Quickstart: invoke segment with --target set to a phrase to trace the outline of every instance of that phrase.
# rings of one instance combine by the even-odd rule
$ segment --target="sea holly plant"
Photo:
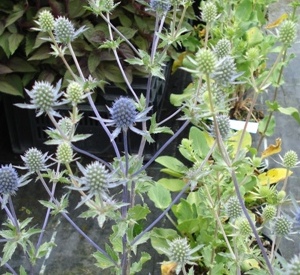
[[[83,36],[89,39],[89,24],[78,27],[66,16],[55,16],[47,9],[41,10],[36,18],[34,31],[40,32],[43,43],[50,44],[52,57],[62,61],[66,70],[67,81],[57,80],[56,84],[45,80],[36,80],[31,89],[26,89],[28,101],[16,105],[21,108],[36,109],[36,116],[48,115],[52,124],[46,131],[49,137],[46,143],[57,146],[53,153],[42,152],[37,148],[29,148],[21,157],[25,166],[15,167],[26,171],[25,176],[19,177],[13,165],[2,166],[0,170],[0,187],[2,208],[8,216],[0,233],[4,244],[2,262],[11,274],[18,274],[9,263],[17,247],[21,247],[26,259],[26,265],[20,267],[19,274],[35,274],[39,272],[37,262],[50,252],[55,243],[45,240],[45,235],[51,216],[60,215],[95,249],[90,258],[101,271],[107,269],[113,274],[135,274],[143,271],[143,266],[152,256],[143,249],[145,243],[151,243],[164,260],[161,267],[163,274],[226,274],[281,274],[283,269],[293,272],[298,263],[297,257],[288,264],[277,252],[280,242],[296,231],[293,227],[295,221],[299,223],[297,204],[294,200],[295,219],[284,212],[282,206],[290,198],[285,194],[291,170],[298,166],[298,157],[294,151],[289,151],[280,159],[285,173],[279,180],[285,181],[281,190],[275,189],[270,174],[261,173],[263,160],[273,155],[254,147],[247,125],[250,121],[259,119],[254,112],[257,99],[271,86],[281,85],[282,69],[288,65],[285,52],[295,39],[297,2],[292,3],[293,13],[285,20],[273,26],[280,31],[263,33],[262,26],[267,23],[265,6],[273,1],[257,1],[243,0],[238,6],[236,1],[206,1],[197,7],[201,12],[202,30],[195,43],[194,31],[187,19],[193,3],[187,0],[171,1],[152,0],[148,2],[134,2],[140,11],[153,19],[153,32],[149,33],[151,48],[136,47],[139,43],[132,43],[128,29],[115,26],[112,17],[120,4],[112,1],[89,0],[84,8],[105,22],[106,39],[98,44],[99,50],[108,49],[128,89],[128,94],[116,98],[110,106],[106,106],[108,117],[103,117],[95,103],[96,88],[103,87],[106,79],[83,69],[78,57],[80,53],[75,47],[77,39]],[[152,82],[156,78],[164,79],[164,70],[168,56],[175,58],[173,69],[180,67],[191,74],[192,81],[181,94],[171,95],[171,102],[179,109],[162,121],[157,120],[151,96]],[[48,200],[40,200],[41,206],[46,208],[46,214],[41,229],[31,226],[31,218],[19,222],[14,210],[12,195],[30,179],[40,182],[48,194]],[[92,118],[109,138],[115,153],[114,159],[104,159],[78,147],[76,141],[90,138],[88,134],[77,134],[77,127],[83,116],[82,103],[88,104],[93,113]],[[92,219],[100,230],[111,230],[103,248],[84,232],[70,215],[68,203],[75,191],[81,197],[75,208],[81,212],[79,218]],[[250,89],[254,96],[244,107],[247,111],[242,129],[237,130],[232,127],[237,110],[231,106]],[[133,87],[131,78],[126,70],[128,64],[140,68],[147,77],[147,89],[145,94],[138,95]],[[161,156],[162,152],[190,125],[188,137],[182,139],[178,149],[185,161],[173,156]],[[145,144],[155,142],[155,135],[161,133],[172,134],[164,144],[160,145],[149,160],[144,160]],[[165,167],[161,170],[171,176],[156,181],[148,175],[147,169],[155,160]],[[130,131],[141,137],[137,153],[130,152],[129,139]],[[272,243],[268,255],[262,235],[262,228],[270,228]],[[152,220],[147,219],[151,211],[149,199],[163,212]],[[278,52],[278,57],[268,69],[263,69],[270,51]],[[179,117],[180,127],[175,131],[164,124]],[[160,228],[160,221],[165,218],[170,221],[171,228]],[[125,45],[134,54],[126,56],[120,49]],[[89,70],[102,65],[100,59],[97,65],[89,60]],[[64,194],[59,197],[57,190],[58,185],[64,185]],[[185,54],[173,51],[178,46],[187,48]],[[68,115],[59,111],[62,105],[69,109]],[[115,140],[122,139],[122,149]],[[126,24],[126,17],[119,19]],[[275,46],[275,42],[279,43],[279,51]]]

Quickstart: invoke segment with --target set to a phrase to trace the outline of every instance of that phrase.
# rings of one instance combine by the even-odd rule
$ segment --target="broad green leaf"
[[[250,48],[258,44],[264,39],[263,35],[261,31],[258,27],[251,27],[246,33],[246,38]]]
[[[118,261],[118,255],[106,242],[105,247],[105,249],[109,256],[116,262]]]
[[[147,205],[141,206],[143,205],[135,205],[135,206],[131,208],[128,210],[128,214],[129,218],[134,219],[132,220],[138,221],[142,219],[146,219],[146,216],[151,212],[148,207]]]
[[[8,58],[10,57],[10,53],[8,39],[10,35],[10,33],[8,32],[4,32],[1,36],[0,42],[0,46],[3,50]]]
[[[280,112],[284,114],[292,116],[300,125],[300,117],[299,113],[297,109],[293,107],[289,107],[283,108],[284,107],[280,107],[278,108],[279,112]]]
[[[5,28],[6,28],[10,25],[12,24],[20,18],[22,17],[25,11],[25,9],[20,7],[21,5],[21,3],[18,7],[16,4],[15,8],[15,12],[11,13],[6,20]]]
[[[82,6],[82,1],[80,0],[69,0],[68,7],[68,14],[69,18],[74,19],[72,18],[77,18],[83,16],[86,11]]]
[[[162,178],[158,180],[157,183],[161,185],[166,189],[173,192],[178,192],[182,190],[186,184],[183,179],[176,179]]]
[[[195,210],[190,203],[185,200],[186,199],[181,199],[180,203],[172,207],[172,210],[174,214],[177,218],[178,223],[181,223],[186,220],[192,220],[196,218],[197,218],[197,214]]]
[[[28,72],[36,72],[36,70],[30,63],[23,59],[18,57],[13,57],[9,60],[8,65],[14,72],[20,72],[24,73]]]
[[[239,130],[241,131],[238,131],[232,136],[228,139],[228,142],[232,148],[232,153],[234,157],[237,153],[238,145],[242,137],[242,134],[243,130]],[[241,146],[241,148],[248,150],[251,146],[252,142],[252,138],[250,133],[245,131]]]
[[[1,75],[0,80],[0,92],[1,92],[12,95],[19,96],[23,97],[23,89],[22,80],[18,75],[12,74],[10,75],[6,75],[2,77]]]
[[[135,29],[130,28],[126,27],[123,27],[121,26],[116,28],[128,39],[131,39],[135,34],[138,31]]]
[[[95,52],[93,52],[89,55],[88,60],[88,64],[89,72],[92,73],[96,70],[97,66],[99,66],[101,59],[100,54]]]
[[[190,219],[186,220],[182,221],[184,222],[179,223],[177,228],[181,233],[189,235],[190,234],[192,234],[198,231],[199,231],[201,224],[199,220],[197,219]]]
[[[151,232],[151,238],[150,236],[152,248],[153,247],[159,254],[164,254],[164,252],[169,246],[167,242],[167,240],[172,240],[179,237],[178,233],[174,230],[172,229],[158,228],[154,228]]]
[[[163,210],[167,208],[170,204],[172,200],[170,192],[161,185],[159,184],[155,184],[157,185],[152,186],[148,192],[148,194],[149,198],[153,201],[156,207]]]
[[[39,48],[39,49],[34,52],[28,60],[29,61],[38,60],[42,60],[49,59],[51,57],[50,52],[50,47],[47,45],[43,45],[43,46]]]
[[[9,48],[11,55],[13,55],[17,48],[18,48],[24,37],[25,36],[17,33],[15,33],[11,34],[8,38]]]
[[[0,64],[0,75],[4,74],[8,74],[14,72],[10,69],[12,68],[7,67],[6,65]]]
[[[199,129],[195,127],[191,127],[189,134],[189,138],[192,142],[192,148],[193,148],[195,153],[203,159],[205,158],[210,149],[208,145],[206,140],[207,138],[208,137],[204,135],[204,132]]]
[[[184,173],[189,169],[180,161],[174,157],[168,156],[159,156],[155,161],[165,167],[169,169],[182,175]]]
[[[236,4],[236,9],[234,14],[238,21],[246,21],[250,18],[252,10],[252,0],[241,0],[237,6]]]
[[[275,128],[276,124],[275,118],[276,117],[272,116],[269,122],[269,116],[265,116],[262,120],[259,121],[258,130],[259,132],[264,134],[266,136],[272,136],[274,133]],[[268,127],[266,131],[265,130],[267,126],[267,122],[268,123]]]

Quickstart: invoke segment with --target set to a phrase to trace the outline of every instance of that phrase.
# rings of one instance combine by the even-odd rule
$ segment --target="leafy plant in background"
[[[118,29],[114,26],[114,13],[120,5],[110,1],[89,0],[86,9],[105,21],[107,39],[94,41],[103,30],[102,25],[96,28],[85,17],[86,10],[78,9],[84,19],[78,27],[66,16],[55,16],[47,9],[40,10],[34,30],[39,32],[42,47],[50,48],[53,60],[61,59],[68,72],[63,74],[66,81],[58,80],[53,83],[48,79],[36,79],[31,89],[26,89],[29,101],[18,105],[23,108],[36,109],[36,116],[47,115],[55,127],[47,130],[49,137],[47,143],[58,146],[53,156],[30,147],[22,157],[26,174],[20,178],[12,165],[0,167],[1,199],[2,206],[8,217],[0,233],[4,244],[1,264],[13,274],[18,274],[9,263],[17,247],[21,247],[26,257],[29,268],[21,266],[19,270],[20,274],[35,274],[37,261],[49,254],[55,243],[44,240],[44,234],[51,215],[62,215],[91,245],[96,250],[92,255],[99,269],[108,269],[115,274],[134,274],[143,271],[143,264],[151,259],[150,254],[143,250],[143,244],[149,241],[159,254],[163,254],[169,261],[162,264],[162,273],[206,274],[281,274],[283,270],[290,275],[299,263],[296,257],[289,264],[277,254],[278,243],[293,231],[292,225],[294,220],[299,222],[298,206],[294,200],[295,218],[290,220],[282,211],[282,203],[287,200],[285,190],[290,170],[298,165],[297,155],[292,151],[287,152],[281,160],[285,170],[283,189],[278,191],[271,186],[269,175],[256,175],[263,159],[272,154],[264,152],[260,157],[257,149],[253,148],[251,137],[247,130],[257,99],[273,82],[273,74],[288,64],[282,53],[295,41],[297,1],[292,3],[294,13],[281,24],[275,24],[279,29],[279,38],[273,33],[263,35],[261,28],[265,23],[267,1],[254,2],[247,0],[222,2],[206,1],[201,5],[202,19],[205,23],[203,37],[197,43],[187,27],[186,15],[193,2],[183,0],[170,2],[153,0],[148,3],[134,3],[140,12],[154,19],[150,50],[140,45],[131,43],[128,39],[134,39],[135,31],[131,32],[128,25]],[[181,95],[171,95],[171,101],[180,108],[166,120],[157,122],[150,103],[151,83],[154,77],[164,78],[163,69],[167,60],[167,53],[176,45],[183,45],[192,52],[179,54],[179,59],[175,61],[174,70],[178,65],[191,73],[193,81]],[[128,96],[116,99],[112,105],[108,106],[109,118],[103,118],[98,111],[93,98],[94,89],[109,78],[101,74],[94,74],[102,65],[103,56],[96,55],[104,49],[113,57],[129,91]],[[93,111],[93,118],[110,138],[116,156],[110,163],[76,147],[75,142],[90,137],[75,132],[81,117],[80,104],[87,101]],[[49,195],[49,199],[39,201],[47,210],[41,230],[30,226],[30,219],[18,221],[11,196],[30,178],[40,181]],[[102,230],[108,221],[112,221],[111,233],[103,248],[96,244],[69,216],[68,202],[74,192],[78,192],[81,198],[76,208],[88,207],[80,214],[80,218],[93,219]],[[252,88],[253,92],[243,129],[236,132],[231,129],[230,111],[236,94]],[[131,86],[131,80],[127,70],[131,66],[142,68],[148,77],[146,94],[138,96]],[[192,122],[194,126],[190,128],[189,137],[182,139],[179,150],[186,163],[172,156],[159,156],[168,145],[176,139]],[[143,155],[146,142],[155,142],[154,135],[160,133],[173,134],[153,155],[149,161],[144,162]],[[261,214],[263,225],[270,227],[274,236],[268,256],[261,237],[261,228],[256,226],[254,218],[258,210]],[[92,43],[97,49],[90,61],[83,60],[77,45],[81,36],[88,40]],[[176,178],[162,178],[156,182],[147,175],[147,169],[155,160],[166,167],[162,171]],[[130,154],[128,146],[128,134],[131,130],[142,137],[138,154]],[[279,57],[269,69],[262,69],[268,53],[272,51],[277,39],[280,43]],[[146,202],[148,196],[162,212],[155,220],[143,225],[151,210]],[[174,132],[163,124],[182,112],[180,129]],[[173,228],[159,228],[159,221],[166,217],[172,222]],[[64,184],[68,189],[60,198],[55,194],[58,184]],[[70,113],[63,117],[58,110],[61,105],[69,105]],[[122,152],[114,139],[118,137],[123,139]],[[122,55],[124,47],[131,50],[135,55]],[[263,208],[251,212],[258,201]],[[247,22],[241,23],[246,11]],[[143,199],[140,203],[136,198],[137,194]],[[89,70],[84,71],[84,64],[88,64]],[[243,35],[237,27],[242,24]],[[119,20],[128,24],[126,17]],[[170,192],[176,192],[173,200]],[[82,162],[87,156],[88,164]],[[35,244],[33,236],[38,236]]]

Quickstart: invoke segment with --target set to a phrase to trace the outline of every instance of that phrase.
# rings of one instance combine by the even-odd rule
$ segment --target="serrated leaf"
[[[142,267],[144,263],[145,263],[151,259],[151,257],[148,253],[144,252],[141,252],[141,257],[138,262],[133,263],[131,269],[132,274],[136,274],[138,272],[142,271]]]
[[[50,47],[48,45],[44,45],[41,47],[32,54],[30,58],[28,58],[28,61],[38,60],[42,60],[49,59],[51,55],[50,54]]]
[[[17,247],[17,242],[15,241],[9,241],[4,245],[3,250],[3,254],[1,262],[1,265],[3,265],[9,261],[14,253]]]
[[[170,192],[161,185],[156,183],[156,185],[152,186],[148,192],[148,194],[149,198],[153,201],[156,207],[163,210],[167,208],[170,205],[171,201],[172,201]]]
[[[102,269],[106,269],[110,267],[114,266],[114,265],[106,256],[101,253],[101,252],[98,251],[92,254],[95,259],[96,259],[97,263],[95,264],[96,266],[101,268]]]
[[[0,42],[0,46],[3,50],[8,58],[10,57],[10,52],[9,47],[8,38],[10,35],[10,33],[6,32],[4,32],[1,36]]]
[[[56,246],[56,244],[52,242],[46,242],[44,243],[40,246],[39,247],[36,253],[36,257],[38,258],[42,258],[43,257],[52,250],[52,248]]]
[[[94,72],[99,65],[101,60],[100,54],[96,52],[93,52],[89,55],[88,60],[88,64],[89,72],[92,73]]]
[[[127,27],[120,26],[116,28],[128,39],[130,39],[136,34],[137,30],[135,29],[134,29]]]
[[[141,220],[142,219],[146,219],[146,216],[151,212],[148,207],[147,205],[141,206],[143,205],[135,205],[135,206],[131,208],[128,210],[128,214],[129,218],[134,220],[137,221]]]

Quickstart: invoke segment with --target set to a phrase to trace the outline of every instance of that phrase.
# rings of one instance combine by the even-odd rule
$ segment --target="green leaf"
[[[44,45],[41,47],[33,53],[29,59],[28,57],[28,61],[38,60],[42,60],[49,59],[51,57],[50,52],[50,47],[48,45]]]
[[[1,92],[12,95],[19,96],[23,97],[23,89],[22,80],[18,75],[12,74],[10,75],[0,76],[0,92]]]
[[[1,64],[0,65],[0,75],[4,74],[8,74],[13,72],[10,68],[5,65]]]
[[[248,21],[248,20],[250,17],[252,10],[252,0],[241,0],[237,6],[236,4],[236,10],[234,14],[238,21]]]
[[[278,111],[284,114],[292,116],[300,125],[300,117],[299,113],[297,109],[293,107],[289,107],[283,108],[285,107],[280,107],[279,106]]]
[[[154,228],[151,232],[151,238],[150,236],[152,248],[153,247],[159,254],[164,254],[164,250],[168,248],[169,246],[167,242],[167,240],[172,240],[176,238],[180,237],[176,231],[172,229],[158,228]]]
[[[1,262],[1,265],[3,265],[9,261],[14,253],[17,247],[17,242],[15,241],[9,241],[4,245],[3,250],[3,254]]]
[[[114,265],[111,261],[111,260],[106,257],[106,256],[101,253],[101,252],[98,251],[92,254],[95,259],[96,259],[97,263],[95,265],[100,268],[103,269],[104,269],[114,266]]]
[[[18,57],[13,57],[9,60],[8,65],[14,72],[30,73],[28,72],[36,72],[36,70],[30,63],[23,59]]]
[[[267,125],[268,119],[269,121],[269,116],[265,116],[262,120],[259,121],[258,131],[261,133],[262,133],[267,136],[271,136],[275,133],[274,132],[276,124],[275,118],[276,117],[272,116],[269,122],[267,130],[265,132],[265,129]]]
[[[138,262],[133,263],[131,269],[131,274],[138,274],[136,273],[142,271],[142,267],[144,263],[145,263],[151,259],[151,257],[148,253],[144,252],[141,252],[141,257]]]
[[[69,0],[68,7],[68,12],[69,18],[74,19],[72,18],[77,18],[83,16],[86,11],[82,6],[82,1],[80,0]]]
[[[10,33],[6,32],[2,34],[1,37],[0,42],[0,46],[3,50],[8,58],[10,57],[10,53],[8,39],[10,35]]]
[[[182,179],[176,179],[162,178],[160,179],[156,182],[164,187],[164,188],[173,192],[178,192],[182,190],[186,184]]]
[[[128,210],[128,214],[129,218],[134,220],[136,221],[144,219],[146,219],[146,216],[151,212],[148,207],[147,205],[141,206],[143,205],[135,205],[135,206],[131,208]]]
[[[182,176],[188,169],[183,163],[174,157],[168,156],[159,156],[155,161],[165,167],[179,175]],[[166,171],[165,169],[164,172]]]
[[[184,234],[192,234],[200,230],[201,222],[197,219],[188,219],[190,220],[186,220],[178,224],[178,227],[177,227],[180,232]]]
[[[21,7],[21,3],[18,7],[17,4],[14,8],[16,11],[10,14],[6,20],[5,28],[6,28],[10,25],[17,21],[18,19],[22,17],[25,11],[25,9]]]
[[[11,34],[8,38],[9,48],[11,55],[13,55],[17,48],[18,48],[24,37],[25,36],[17,33],[15,33]]]
[[[121,26],[116,28],[128,39],[131,39],[136,34],[137,30],[135,29],[130,28],[126,27],[123,27]]]
[[[170,192],[161,185],[156,183],[156,185],[152,186],[148,192],[148,195],[149,197],[154,203],[157,208],[162,209],[162,210],[167,208],[171,202],[172,200]]]
[[[40,246],[39,247],[37,251],[36,256],[37,258],[41,258],[43,257],[52,250],[52,248],[56,246],[56,244],[52,242],[46,242],[44,243]]]
[[[93,73],[99,65],[101,60],[100,54],[95,52],[93,52],[89,55],[88,60],[88,66],[90,73]]]
[[[192,147],[195,153],[203,159],[205,158],[210,149],[207,143],[206,138],[207,138],[204,133],[204,132],[199,129],[195,127],[191,127],[189,134],[189,140],[193,141],[192,142]]]
[[[172,207],[172,210],[174,214],[177,218],[179,224],[187,220],[192,220],[196,218],[197,218],[197,214],[195,210],[190,203],[185,200],[186,199],[181,199],[180,203]]]
[[[238,152],[237,151],[239,142],[240,142],[242,136],[243,130],[240,130],[236,132],[228,139],[228,142],[232,148],[232,153],[234,157]],[[248,150],[251,146],[252,142],[252,138],[250,133],[245,131],[241,146],[241,148]]]

